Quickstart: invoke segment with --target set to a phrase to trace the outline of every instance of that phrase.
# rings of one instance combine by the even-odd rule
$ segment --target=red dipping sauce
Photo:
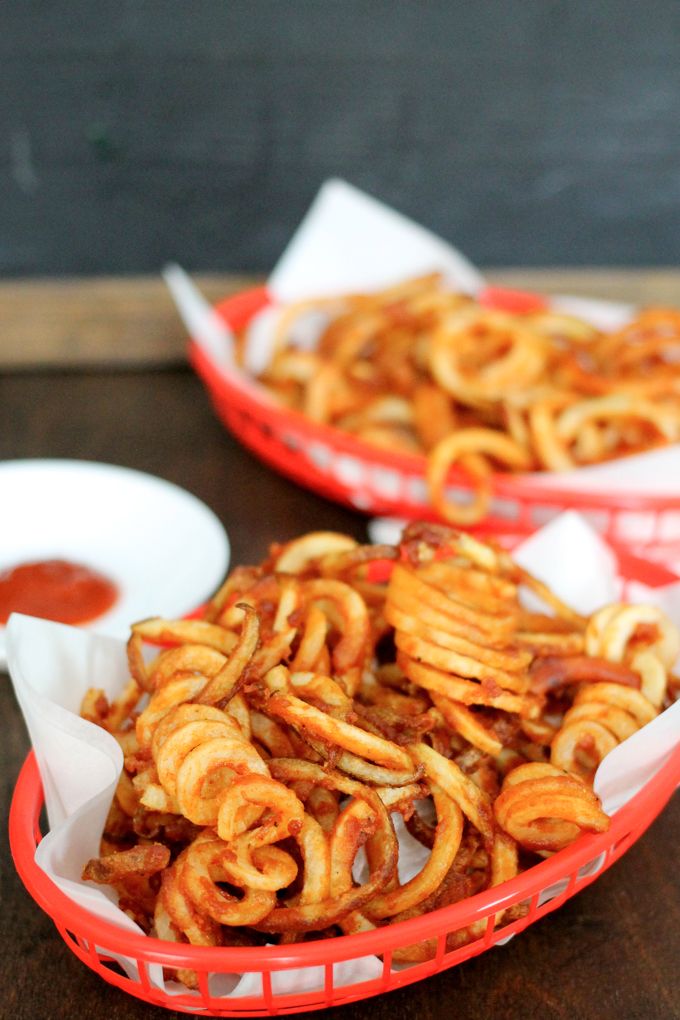
[[[92,621],[107,611],[118,599],[118,589],[109,579],[86,566],[58,559],[21,564],[0,573],[0,623],[6,623],[11,613],[15,612],[69,624],[80,624]]]

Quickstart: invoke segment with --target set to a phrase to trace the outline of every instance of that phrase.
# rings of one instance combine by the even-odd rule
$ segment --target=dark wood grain
[[[609,1020],[670,1020],[680,1017],[677,962],[680,949],[680,870],[677,865],[677,848],[680,844],[680,802],[676,799],[628,854],[590,888],[514,940],[444,974],[404,990],[324,1014],[331,1020],[397,1020],[454,1017],[458,1020]],[[260,559],[268,543],[320,525],[365,536],[365,518],[320,500],[271,474],[235,443],[214,417],[198,381],[186,370],[160,372],[98,373],[0,376],[0,459],[23,457],[69,457],[100,460],[148,471],[182,485],[204,500],[220,517],[230,533],[235,563]],[[5,822],[11,790],[28,743],[8,680],[0,675],[0,716],[3,721],[0,760],[3,806],[0,931],[0,1015],[15,1020],[66,1020],[85,1016],[115,1020],[138,1020],[173,1015],[146,1005],[106,985],[67,950],[52,925],[23,889],[9,858]]]

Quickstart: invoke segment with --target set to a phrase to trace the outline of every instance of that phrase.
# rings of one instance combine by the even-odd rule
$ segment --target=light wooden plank
[[[120,368],[168,366],[186,361],[187,334],[161,277],[91,278],[6,281],[0,284],[0,369],[13,370],[114,366]],[[197,275],[196,281],[207,298],[213,301],[253,285],[253,277],[229,275]]]
[[[611,268],[605,267],[543,268],[518,268],[496,269],[488,272],[488,278],[496,283],[520,289],[534,290],[541,293],[590,297],[643,305],[680,305],[680,268],[674,267],[654,268]]]
[[[118,369],[169,366],[186,361],[186,333],[161,277],[108,277],[100,278],[10,280],[0,283],[0,370],[84,369],[109,365]],[[487,271],[489,280],[501,285],[547,293],[576,294],[647,304],[680,305],[680,268],[584,268],[506,268]],[[196,274],[196,282],[209,300],[215,301],[259,282],[255,277],[227,274]]]

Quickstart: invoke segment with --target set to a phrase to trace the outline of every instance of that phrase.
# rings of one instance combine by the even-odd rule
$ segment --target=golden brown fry
[[[550,765],[526,764],[512,770],[505,779],[502,792],[493,806],[500,826],[523,847],[530,850],[555,851],[569,845],[580,831],[602,832],[609,828],[609,819],[603,812],[595,795],[583,782]]]
[[[82,879],[92,881],[102,884],[114,884],[131,876],[149,876],[161,871],[167,867],[170,859],[170,851],[166,846],[156,843],[145,845],[139,845],[125,851],[115,852],[103,857],[91,859],[85,866],[82,873]]]

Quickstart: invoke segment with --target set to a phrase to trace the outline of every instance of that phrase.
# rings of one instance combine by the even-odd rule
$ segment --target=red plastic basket
[[[265,1016],[304,1012],[352,1002],[405,986],[461,963],[522,930],[559,906],[602,874],[642,835],[663,808],[680,782],[680,742],[645,786],[614,815],[607,833],[581,836],[575,843],[506,883],[438,911],[366,933],[283,947],[243,948],[206,948],[166,942],[132,933],[93,915],[69,899],[35,863],[35,849],[41,838],[39,818],[43,802],[41,779],[34,753],[29,754],[17,782],[11,806],[9,824],[10,845],[18,873],[32,897],[53,920],[61,936],[80,960],[110,983],[149,1003],[185,1012],[199,1012],[214,1016]],[[618,557],[623,600],[630,585],[640,581],[654,588],[674,579],[670,572],[626,553]],[[199,990],[175,994],[153,982],[162,967],[195,969],[199,978]],[[401,969],[392,969],[393,951],[426,939],[437,941],[433,959]],[[447,935],[483,921],[483,935],[461,947],[447,951]],[[219,975],[244,974],[248,983],[227,999],[216,991],[214,981]],[[523,917],[495,929],[495,913],[519,903],[527,908]],[[375,976],[359,980],[347,971],[347,965],[369,959]],[[128,961],[125,971],[115,959],[122,956]]]
[[[344,1004],[402,987],[449,968],[480,953],[551,912],[598,877],[642,835],[667,802],[680,780],[680,745],[676,748],[659,771],[629,803],[614,815],[608,833],[585,837],[509,882],[442,910],[367,933],[284,947],[211,949],[171,943],[132,933],[100,919],[69,900],[36,864],[33,857],[40,838],[39,817],[44,797],[35,756],[30,753],[18,778],[10,814],[10,841],[16,867],[29,893],[52,919],[62,937],[78,958],[106,981],[149,1003],[185,1012],[200,1012],[214,1016],[265,1016],[303,1012]],[[153,967],[192,968],[199,976],[199,991],[172,994],[153,984]],[[424,939],[435,939],[437,947],[434,959],[399,970],[391,970],[392,952]],[[249,993],[224,999],[211,991],[209,975],[249,974]],[[342,964],[370,957],[380,959],[376,977],[343,984]],[[446,951],[447,935],[480,920],[485,923],[482,937],[454,951]],[[527,912],[522,918],[495,930],[494,913],[516,904],[527,904]],[[298,982],[302,990],[291,990],[290,971],[299,969]],[[116,957],[125,956],[132,964],[128,974],[116,963]],[[550,895],[550,887],[559,882],[565,884],[556,895]]]
[[[312,422],[301,413],[260,400],[256,391],[240,387],[218,367],[196,342],[190,343],[190,360],[207,388],[218,416],[239,440],[266,463],[285,476],[327,498],[374,515],[385,515],[411,519],[434,518],[428,499],[423,457],[391,452],[375,447],[338,429]],[[613,545],[624,545],[648,557],[680,559],[680,497],[666,498],[635,493],[576,492],[545,485],[541,481],[499,472],[493,478],[493,498],[490,514],[477,531],[511,530],[518,535],[528,535],[567,508],[580,511]],[[265,287],[241,292],[219,304],[216,310],[235,331],[244,327],[253,316],[271,302]],[[469,495],[469,485],[463,472],[452,470],[448,483],[461,499]],[[502,300],[506,306],[513,296],[503,291]]]

